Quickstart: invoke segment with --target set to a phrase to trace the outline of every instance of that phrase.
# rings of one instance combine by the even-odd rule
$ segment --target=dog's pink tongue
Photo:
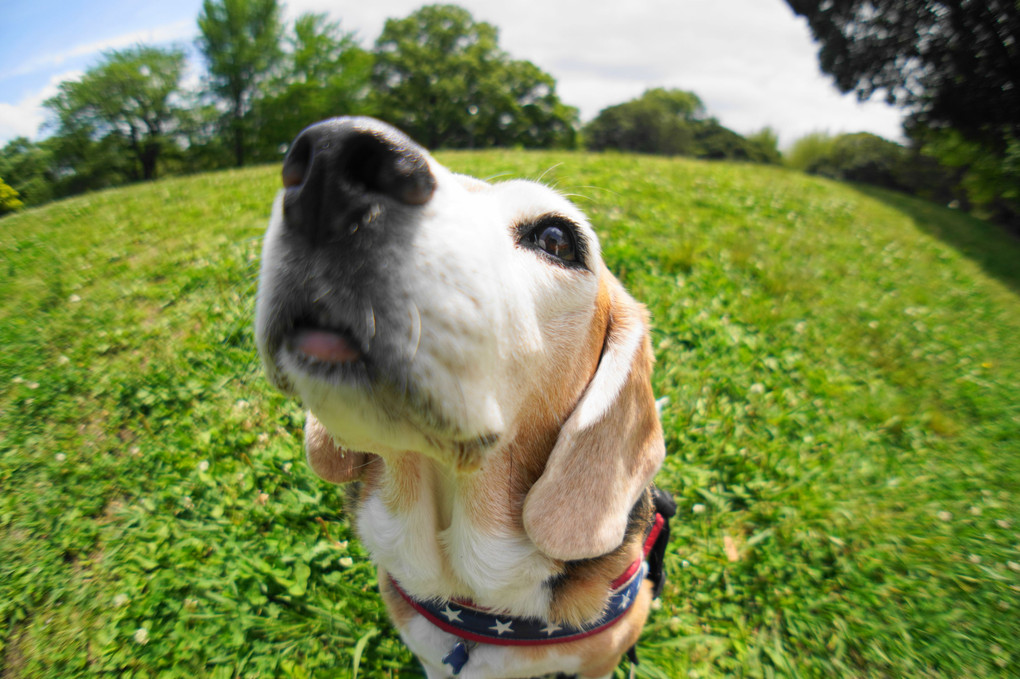
[[[358,360],[361,354],[351,343],[341,336],[335,333],[321,330],[306,330],[298,333],[294,340],[294,348],[307,356],[324,362],[341,363],[348,363]]]

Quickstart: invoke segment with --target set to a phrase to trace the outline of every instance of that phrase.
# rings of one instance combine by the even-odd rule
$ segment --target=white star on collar
[[[501,634],[512,632],[511,622],[502,622],[497,619],[495,625],[489,628],[490,629],[496,631],[499,636],[503,635]]]
[[[445,616],[449,622],[463,622],[460,617],[460,611],[451,608],[451,607],[448,603],[446,607],[441,613]]]
[[[563,628],[556,623],[549,622],[541,631],[548,636],[550,636]]]
[[[628,606],[630,602],[631,598],[630,594],[626,591],[621,597],[619,607],[624,608]]]

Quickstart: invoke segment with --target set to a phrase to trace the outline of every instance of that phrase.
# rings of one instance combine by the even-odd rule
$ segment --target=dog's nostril
[[[282,172],[282,183],[285,188],[290,188],[301,185],[304,181],[310,164],[312,153],[312,145],[307,135],[301,135],[295,141],[284,161]]]
[[[392,139],[379,137],[371,132],[351,139],[339,160],[339,170],[351,184],[362,186],[369,192],[388,196],[408,205],[421,205],[428,202],[435,190],[435,181],[424,154],[412,146],[395,145]]]
[[[298,186],[303,183],[305,175],[306,167],[302,165],[290,164],[284,166],[282,176],[283,187],[288,188]]]

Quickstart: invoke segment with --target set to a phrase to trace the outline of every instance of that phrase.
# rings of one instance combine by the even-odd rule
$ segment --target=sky
[[[817,66],[817,50],[805,21],[795,16],[784,0],[619,0],[602,4],[589,0],[456,0],[478,20],[491,22],[500,30],[500,46],[515,59],[527,59],[556,78],[561,100],[580,109],[582,123],[592,119],[605,107],[632,99],[651,87],[678,88],[695,92],[722,124],[744,135],[769,127],[776,131],[784,148],[806,134],[868,131],[890,139],[902,140],[901,112],[879,101],[859,103],[853,95],[842,95]],[[59,82],[78,77],[101,60],[102,51],[144,44],[193,46],[201,0],[0,0],[0,145],[17,136],[41,139],[48,116],[41,102],[56,93]],[[429,0],[292,0],[283,3],[285,20],[309,11],[327,13],[347,31],[354,31],[364,47],[371,49],[387,18],[403,18]],[[202,68],[197,58],[185,79],[196,85]]]

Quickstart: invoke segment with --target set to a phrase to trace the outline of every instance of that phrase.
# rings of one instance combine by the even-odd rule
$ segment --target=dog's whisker
[[[596,186],[577,186],[573,188],[575,191],[584,190],[599,191],[614,196],[619,196],[620,194],[614,190]],[[591,196],[581,193],[564,193],[564,196],[573,199],[582,199],[589,202],[596,202],[597,199]]]
[[[416,303],[412,300],[410,303],[411,309],[413,310],[411,334],[411,341],[412,349],[409,361],[413,362],[417,355],[421,338],[421,320],[420,311]]]
[[[376,320],[374,308],[370,298],[366,298],[368,309],[368,314],[367,319],[369,330],[367,340],[369,348],[373,339],[374,341],[376,334]]]
[[[557,163],[546,169],[535,181],[539,182],[543,182],[544,178],[551,172],[563,165],[562,161],[561,163]]]

